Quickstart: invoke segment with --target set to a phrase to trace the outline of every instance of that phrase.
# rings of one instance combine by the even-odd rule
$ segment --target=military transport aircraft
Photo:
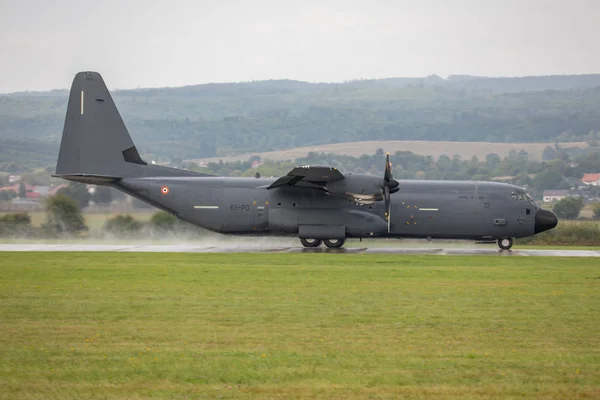
[[[111,186],[191,223],[219,233],[286,236],[298,236],[305,247],[319,247],[322,243],[331,248],[341,247],[347,238],[425,238],[464,239],[487,242],[496,241],[501,249],[510,250],[514,238],[527,237],[555,227],[558,222],[554,213],[540,208],[524,190],[512,185],[492,182],[395,180],[392,176],[392,167],[387,154],[383,177],[355,174],[343,174],[335,168],[324,166],[303,166],[292,169],[288,174],[277,179],[220,177],[184,170],[148,164],[141,158],[100,74],[93,72],[80,72],[75,77],[71,89],[55,176],[72,181]]]

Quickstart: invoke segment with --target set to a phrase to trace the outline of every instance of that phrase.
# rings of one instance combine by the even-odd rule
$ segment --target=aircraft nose
[[[558,222],[556,215],[552,212],[544,209],[540,209],[535,216],[535,234],[546,231],[553,228],[557,226]]]

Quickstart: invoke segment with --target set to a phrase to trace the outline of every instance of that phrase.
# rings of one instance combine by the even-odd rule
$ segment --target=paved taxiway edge
[[[548,249],[542,250],[516,249],[509,251],[500,251],[496,249],[484,248],[419,248],[385,247],[379,248],[353,247],[338,249],[319,248],[315,249],[298,247],[274,247],[262,246],[258,247],[242,246],[213,246],[191,245],[116,245],[94,244],[0,244],[0,251],[25,252],[142,252],[147,253],[164,252],[187,253],[330,253],[353,254],[363,254],[432,255],[466,255],[511,256],[541,256],[564,257],[600,257],[600,250],[564,250]]]

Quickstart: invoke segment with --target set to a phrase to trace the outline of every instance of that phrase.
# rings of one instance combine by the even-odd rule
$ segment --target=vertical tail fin
[[[83,177],[106,179],[114,179],[124,177],[139,176],[142,168],[146,164],[141,158],[131,138],[108,90],[100,74],[93,72],[80,72],[75,77],[71,88],[62,138],[56,170],[56,176],[68,178]]]

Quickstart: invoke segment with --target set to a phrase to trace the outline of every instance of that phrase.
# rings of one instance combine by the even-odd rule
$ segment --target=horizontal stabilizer
[[[56,178],[60,178],[72,181],[90,184],[106,184],[118,181],[122,177],[101,175],[79,174],[52,174],[51,176]]]

